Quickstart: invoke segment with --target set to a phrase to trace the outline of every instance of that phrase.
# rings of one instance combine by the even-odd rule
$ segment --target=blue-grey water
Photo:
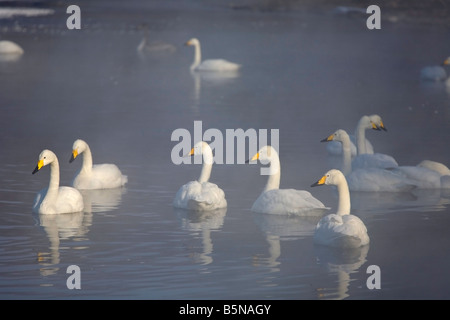
[[[278,129],[281,166],[281,187],[307,190],[335,211],[338,201],[333,187],[309,187],[331,167],[331,161],[321,140],[340,127],[352,132],[362,114],[380,114],[388,132],[366,132],[376,151],[392,155],[402,165],[415,165],[426,158],[450,165],[450,90],[443,84],[424,84],[419,81],[419,71],[422,66],[438,64],[450,54],[449,30],[432,24],[418,25],[393,19],[383,20],[381,30],[367,30],[366,15],[334,15],[330,7],[311,11],[299,9],[283,11],[234,10],[224,2],[212,4],[201,1],[81,1],[81,30],[67,30],[65,7],[61,4],[49,15],[0,19],[1,38],[18,42],[26,51],[18,61],[0,61],[0,299],[435,299],[450,299],[450,192],[435,190],[396,194],[374,193],[351,193],[352,212],[365,222],[372,242],[359,250],[335,250],[313,245],[313,231],[318,219],[256,214],[249,210],[267,181],[259,172],[260,166],[232,163],[214,164],[211,179],[225,191],[229,208],[210,215],[173,209],[172,200],[180,185],[197,178],[202,166],[172,163],[171,152],[178,142],[170,140],[173,130],[184,128],[194,135],[194,121],[201,121],[203,132],[213,127],[225,135],[226,129]],[[124,189],[83,191],[86,207],[83,213],[52,215],[33,214],[31,210],[35,194],[49,183],[49,170],[47,166],[32,176],[40,152],[47,147],[59,156],[62,185],[69,185],[82,161],[69,162],[72,144],[79,137],[89,142],[95,163],[116,163],[129,179]],[[194,48],[182,45],[193,36],[201,39],[203,58],[224,58],[244,65],[239,74],[231,77],[200,76],[189,73]],[[161,41],[176,47],[174,52],[138,53],[137,48],[147,29],[149,41]],[[367,288],[368,268],[373,265],[380,267],[380,289]],[[80,267],[81,289],[67,289],[70,265]]]

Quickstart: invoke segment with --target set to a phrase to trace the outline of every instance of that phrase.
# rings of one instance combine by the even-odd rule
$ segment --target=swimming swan
[[[312,187],[323,185],[336,185],[339,197],[337,213],[333,214],[329,214],[323,217],[317,224],[314,235],[314,242],[321,245],[343,248],[357,248],[369,244],[370,240],[366,227],[360,218],[350,214],[351,207],[350,194],[346,179],[342,172],[336,169],[332,169],[326,173],[323,177],[311,186]]]
[[[363,168],[358,167],[358,168],[353,167],[353,163],[361,156],[357,156],[352,162],[350,151],[350,140],[349,136],[345,130],[340,129],[321,141],[323,142],[336,141],[341,143],[343,152],[342,171],[346,178],[350,191],[355,191],[378,192],[382,191],[391,192],[406,192],[415,188],[414,183],[402,175],[393,172],[382,168],[371,167]],[[378,154],[372,155],[360,155],[363,156],[373,156],[376,158]]]
[[[69,161],[71,163],[76,159],[78,155],[83,154],[82,166],[73,179],[72,186],[78,189],[105,189],[123,187],[128,181],[127,176],[122,174],[119,168],[114,164],[97,164],[93,165],[92,153],[87,143],[81,139],[77,139],[73,144],[71,157]]]
[[[194,60],[190,67],[191,70],[206,71],[235,71],[240,69],[241,65],[222,59],[212,59],[201,61],[201,51],[199,39],[193,38],[185,43],[186,46],[195,46],[195,53]]]
[[[318,208],[321,213],[327,209],[321,201],[312,196],[310,192],[304,190],[286,189],[279,189],[280,181],[280,163],[277,151],[272,146],[264,146],[249,160],[247,162],[258,160],[258,159],[264,163],[270,162],[269,175],[267,183],[263,191],[253,204],[251,210],[258,213],[275,214],[301,215],[314,213],[315,214]]]
[[[24,52],[24,50],[17,44],[11,41],[7,40],[1,40],[0,43],[0,54],[11,54],[22,55]]]
[[[59,164],[57,157],[52,151],[45,149],[40,154],[38,163],[32,174],[34,174],[39,171],[42,167],[50,164],[50,178],[49,187],[40,191],[36,197],[32,209],[34,213],[45,214],[52,214],[76,212],[81,212],[84,208],[83,198],[80,192],[75,188],[64,186],[60,187],[59,184],[60,179]]]
[[[450,65],[450,57],[448,57],[444,62],[443,60],[442,66],[429,66],[422,68],[420,72],[420,76],[421,80],[426,81],[433,81],[438,82],[447,80],[448,76],[446,69],[443,67]]]
[[[355,135],[350,135],[351,145],[351,156],[354,156],[358,154],[374,154],[374,149],[372,145],[369,140],[365,138],[365,130],[370,129],[381,131],[379,130],[387,131],[386,127],[385,127],[381,117],[377,114],[368,116],[366,115],[361,117],[355,129]],[[342,147],[340,143],[334,143],[332,142],[328,144],[326,148],[329,154],[334,155],[342,155]]]
[[[213,156],[211,148],[206,142],[202,141],[196,143],[187,156],[202,155],[203,163],[201,173],[199,179],[195,181],[191,181],[180,187],[173,201],[173,207],[199,211],[213,210],[227,207],[227,202],[225,198],[225,194],[223,190],[219,188],[216,184],[209,182],[213,161]]]

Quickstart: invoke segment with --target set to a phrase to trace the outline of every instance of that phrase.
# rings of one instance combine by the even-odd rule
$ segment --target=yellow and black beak
[[[445,66],[450,65],[450,57],[446,59],[442,64]]]
[[[334,134],[331,135],[326,138],[321,140],[320,142],[326,142],[333,141],[334,139]]]
[[[69,163],[71,163],[75,160],[78,155],[78,152],[75,148],[72,152],[71,159],[70,157]]]
[[[184,43],[184,46],[189,46],[192,44],[190,43],[192,42],[188,41]]]
[[[321,179],[311,185],[311,187],[320,186],[325,184],[326,176],[324,175]]]
[[[252,158],[245,161],[245,163],[249,163],[250,161],[254,161],[258,159],[259,159],[260,155],[259,153],[256,153]]]
[[[34,174],[40,170],[44,165],[44,161],[43,160],[39,160],[37,165],[33,171],[32,174]]]
[[[383,121],[382,123],[381,121],[379,126],[372,122],[371,125],[372,123],[372,129],[374,130],[381,131],[379,130],[387,131],[386,127],[384,126]]]

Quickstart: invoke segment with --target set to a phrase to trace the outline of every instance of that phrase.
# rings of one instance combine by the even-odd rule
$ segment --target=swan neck
[[[60,177],[59,167],[59,163],[57,159],[55,159],[50,165],[50,177],[49,186],[48,190],[46,194],[46,199],[55,198],[57,197],[58,193]]]
[[[342,170],[345,176],[351,172],[351,143],[350,139],[348,135],[344,136],[341,142],[342,142]]]
[[[202,147],[202,168],[198,182],[201,183],[208,182],[210,178],[211,172],[212,171],[213,157],[212,150],[208,144],[203,144]]]
[[[342,177],[337,185],[338,195],[339,195],[338,204],[338,209],[336,213],[336,214],[341,215],[346,215],[350,214],[351,207],[350,194],[347,182],[344,176],[342,176]]]
[[[365,135],[365,131],[366,129],[364,123],[365,119],[363,116],[358,123],[355,134],[356,135],[357,149],[357,153],[358,155],[362,154],[366,154]]]
[[[87,172],[91,172],[93,164],[92,155],[90,148],[86,144],[86,148],[83,152],[83,161],[81,170]]]
[[[270,173],[264,191],[272,190],[275,189],[279,189],[280,183],[281,171],[279,158],[277,154],[274,154],[271,159],[270,162],[270,166],[269,171]],[[272,153],[276,152],[272,148]]]
[[[199,64],[200,66],[201,60],[201,50],[200,43],[195,43],[194,47],[195,49],[194,61],[193,62],[190,68],[191,68],[191,70],[195,69]]]

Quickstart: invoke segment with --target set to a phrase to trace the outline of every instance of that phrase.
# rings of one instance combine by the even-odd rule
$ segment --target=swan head
[[[185,45],[188,46],[195,46],[200,44],[199,40],[196,38],[192,38],[186,42]]]
[[[341,171],[336,169],[331,169],[321,178],[316,182],[311,185],[311,187],[319,186],[324,185],[338,185],[341,180],[346,178],[345,177]]]
[[[278,155],[276,151],[272,146],[268,145],[259,149],[259,151],[250,159],[245,162],[248,163],[252,161],[259,160],[263,163],[267,163],[271,162],[276,159],[278,159]]]
[[[87,143],[84,141],[80,139],[77,139],[73,144],[72,149],[72,153],[71,157],[69,161],[70,163],[74,161],[78,155],[82,153],[86,150],[87,146]]]
[[[208,143],[207,143],[203,141],[198,141],[200,142],[197,142],[186,156],[190,157],[198,155],[205,155],[204,159],[203,160],[208,164],[212,164],[213,158],[212,154],[212,150]]]
[[[337,131],[330,135],[326,138],[320,141],[322,142],[337,141],[342,142],[346,140],[350,139],[349,136],[346,131],[342,129],[338,129]]]
[[[371,115],[369,116],[370,124],[370,128],[374,129],[375,130],[382,130],[387,131],[386,127],[385,127],[381,117],[378,115]]]
[[[40,170],[43,167],[53,162],[58,159],[57,158],[56,155],[51,151],[47,149],[45,149],[39,154],[38,163],[34,170],[33,170],[32,174],[34,174]]]

